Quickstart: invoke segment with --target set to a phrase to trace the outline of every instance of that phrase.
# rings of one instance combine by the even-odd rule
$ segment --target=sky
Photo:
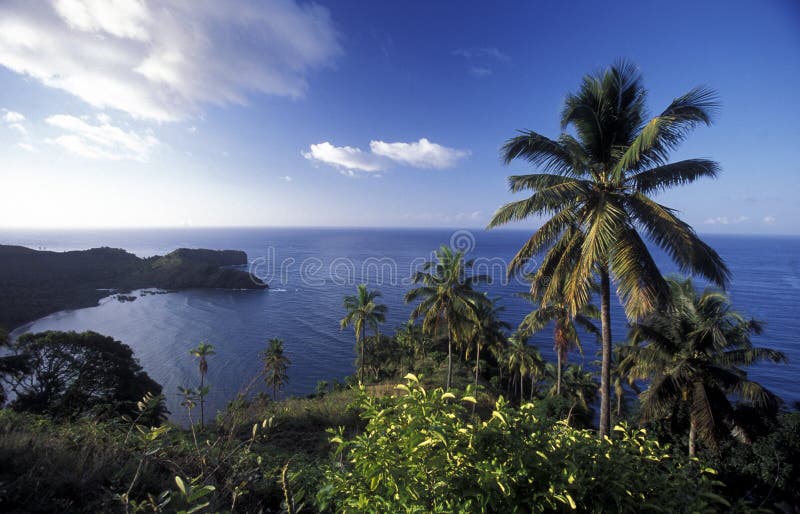
[[[637,63],[643,76],[652,115],[698,84],[717,89],[723,106],[713,126],[698,128],[673,155],[673,160],[698,157],[716,159],[723,169],[720,179],[703,181],[661,194],[657,200],[675,209],[700,233],[800,234],[800,7],[795,0],[735,1],[438,1],[402,2],[247,0],[3,0],[0,4],[0,228],[282,226],[484,227],[498,206],[521,197],[507,192],[506,176],[533,171],[523,162],[502,165],[498,148],[521,128],[555,137],[559,134],[559,113],[566,94],[576,90],[582,77],[624,58]],[[537,226],[535,219],[518,227]]]

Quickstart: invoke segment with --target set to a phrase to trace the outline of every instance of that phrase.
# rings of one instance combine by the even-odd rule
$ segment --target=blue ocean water
[[[514,295],[527,289],[526,284],[505,278],[505,265],[531,233],[523,230],[371,229],[226,228],[222,229],[170,229],[35,231],[0,231],[0,243],[59,251],[106,246],[124,248],[142,257],[165,253],[180,247],[246,250],[253,273],[271,283],[268,291],[195,290],[142,296],[129,304],[106,298],[96,307],[56,313],[19,328],[15,334],[25,331],[60,330],[95,330],[131,345],[146,371],[163,385],[172,414],[181,417],[176,387],[194,385],[198,380],[197,364],[187,351],[203,340],[214,345],[218,354],[210,358],[208,380],[212,387],[211,408],[221,408],[259,372],[260,354],[269,338],[278,337],[285,341],[285,350],[292,362],[286,394],[305,394],[313,391],[318,380],[337,380],[353,371],[354,337],[351,330],[340,331],[338,322],[344,314],[341,300],[363,281],[380,290],[389,309],[386,331],[406,322],[412,307],[403,303],[403,296],[410,287],[411,272],[444,243],[469,251],[479,270],[492,276],[493,284],[483,287],[506,307],[504,318],[514,326],[530,311],[531,305]],[[786,352],[790,360],[788,365],[761,365],[750,368],[750,375],[790,402],[800,399],[800,343],[800,237],[786,237],[709,235],[703,238],[723,256],[734,276],[729,290],[737,309],[766,322],[766,330],[755,342]],[[627,327],[621,306],[613,303],[613,340],[623,341]],[[594,365],[598,345],[584,337],[585,355],[570,354],[570,361]],[[553,359],[551,332],[546,331],[531,338],[546,358]],[[666,256],[656,251],[654,256],[665,274],[677,271]]]

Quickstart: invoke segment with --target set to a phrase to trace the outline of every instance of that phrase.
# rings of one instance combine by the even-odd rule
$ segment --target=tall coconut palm
[[[520,332],[516,332],[508,338],[508,344],[506,352],[506,365],[509,370],[510,376],[515,378],[519,376],[519,392],[520,402],[524,401],[524,384],[526,376],[531,378],[531,398],[534,393],[534,387],[537,378],[540,378],[544,374],[545,364],[539,352],[538,348],[528,345],[528,337],[524,334]]]
[[[262,354],[263,360],[263,368],[265,384],[272,389],[273,401],[276,401],[278,393],[288,381],[288,368],[291,363],[290,359],[284,354],[283,345],[283,340],[277,338],[273,338],[268,341],[268,346]]]
[[[201,427],[204,426],[204,407],[205,397],[208,393],[208,389],[205,385],[205,378],[208,371],[208,367],[207,356],[215,355],[214,346],[206,342],[202,342],[195,348],[190,350],[190,354],[198,358],[199,371],[200,375],[200,386],[198,390],[198,394],[200,402],[201,420]]]
[[[371,328],[376,336],[379,336],[379,324],[384,322],[387,309],[385,305],[377,303],[376,299],[382,296],[378,290],[368,291],[366,284],[358,284],[356,295],[346,296],[343,305],[347,312],[346,316],[339,322],[342,330],[348,326],[352,325],[356,336],[356,343],[360,353],[359,372],[359,381],[363,380],[363,371],[365,363],[365,337],[367,327]]]
[[[539,215],[549,218],[521,248],[509,265],[510,274],[521,269],[532,256],[547,251],[535,276],[534,293],[540,293],[544,304],[562,294],[574,314],[591,299],[593,278],[598,276],[600,288],[602,343],[600,437],[610,433],[611,283],[616,281],[617,293],[631,321],[654,310],[668,296],[668,288],[647,247],[646,238],[665,251],[681,269],[701,275],[722,288],[730,275],[721,258],[671,209],[654,201],[651,196],[674,186],[687,184],[703,177],[717,177],[719,164],[705,159],[691,159],[668,163],[669,154],[698,124],[710,124],[717,105],[715,92],[700,86],[673,100],[659,115],[647,121],[645,110],[646,93],[639,73],[633,65],[623,61],[598,74],[585,76],[577,92],[567,96],[561,118],[562,134],[555,140],[527,130],[507,142],[501,152],[507,165],[520,157],[538,168],[538,173],[508,177],[511,192],[532,191],[530,198],[509,203],[496,211],[489,228]]]
[[[695,455],[695,440],[697,436],[713,448],[723,427],[741,438],[746,436],[736,422],[728,395],[734,395],[759,407],[775,408],[779,401],[777,397],[758,383],[748,380],[746,372],[741,368],[763,360],[786,362],[784,353],[770,349],[753,347],[750,334],[759,334],[762,329],[761,324],[733,310],[729,298],[723,293],[709,289],[698,295],[690,280],[668,279],[671,294],[668,308],[651,314],[631,326],[629,337],[630,345],[619,347],[621,372],[635,379],[651,379],[648,387],[640,396],[643,420],[655,420],[673,415],[681,404],[688,405],[690,413],[689,454]]]
[[[477,326],[480,322],[475,310],[477,305],[486,301],[486,296],[472,288],[474,284],[486,280],[486,276],[470,274],[473,260],[465,261],[463,252],[456,251],[444,245],[436,253],[436,259],[423,264],[421,271],[414,273],[413,282],[422,285],[409,291],[405,296],[405,303],[421,300],[411,313],[411,320],[422,318],[422,331],[432,337],[437,337],[444,332],[448,345],[448,359],[446,389],[450,388],[452,380],[452,361],[453,345],[462,344],[467,338],[472,327]]]
[[[474,332],[472,338],[472,345],[475,349],[475,385],[476,389],[478,385],[481,349],[489,347],[502,346],[506,338],[505,330],[509,330],[512,326],[499,318],[504,307],[496,305],[495,300],[488,299],[475,305],[475,311],[479,324],[474,327]],[[468,358],[471,347],[468,347],[467,356]]]
[[[600,331],[591,320],[599,318],[599,311],[593,304],[587,304],[581,307],[574,315],[562,296],[554,299],[547,305],[539,303],[539,308],[528,314],[521,323],[519,329],[524,332],[530,334],[543,330],[548,324],[553,323],[553,332],[554,350],[557,357],[555,393],[559,397],[561,393],[562,371],[567,362],[568,352],[573,349],[577,349],[582,355],[583,351],[578,331],[578,327],[600,338]],[[519,296],[535,304],[539,301],[532,293],[521,293]]]

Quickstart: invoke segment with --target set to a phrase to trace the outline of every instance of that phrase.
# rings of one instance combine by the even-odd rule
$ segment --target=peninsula
[[[158,288],[172,290],[195,288],[263,289],[268,286],[245,271],[233,267],[247,265],[246,252],[236,250],[178,249],[166,255],[141,258],[122,249],[104,247],[78,251],[56,252],[35,250],[20,246],[0,245],[0,326],[8,330],[59,310],[96,306],[99,299],[109,295],[110,291],[123,292],[145,288]]]

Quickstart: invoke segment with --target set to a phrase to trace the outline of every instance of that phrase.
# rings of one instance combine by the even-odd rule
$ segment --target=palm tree
[[[504,331],[511,328],[510,324],[498,318],[505,307],[495,305],[495,300],[488,299],[475,305],[475,314],[480,323],[474,328],[473,341],[476,352],[475,377],[475,385],[476,389],[478,385],[481,349],[486,347],[503,346],[505,342],[506,336]]]
[[[527,315],[521,323],[519,329],[524,332],[530,334],[543,330],[548,324],[553,323],[554,327],[553,333],[554,349],[557,357],[555,394],[560,397],[561,391],[561,381],[562,370],[567,361],[568,352],[573,349],[577,349],[583,356],[583,350],[577,328],[578,326],[599,338],[600,331],[591,320],[599,318],[599,313],[596,307],[590,303],[581,307],[576,314],[572,313],[568,304],[559,296],[546,305],[540,303],[539,308]],[[533,294],[520,292],[519,296],[537,304],[537,299]]]
[[[561,294],[574,314],[591,299],[593,277],[599,276],[602,338],[600,437],[610,433],[610,368],[611,354],[610,297],[612,277],[617,285],[617,293],[631,321],[652,311],[668,297],[668,288],[645,243],[646,237],[662,249],[684,270],[698,274],[723,288],[730,274],[719,255],[699,238],[691,227],[677,217],[675,211],[654,201],[650,195],[705,177],[717,177],[719,164],[706,159],[691,159],[668,163],[669,153],[699,124],[709,125],[717,104],[715,92],[700,86],[677,98],[661,114],[647,121],[645,111],[646,93],[639,72],[631,63],[621,62],[596,75],[585,76],[576,94],[568,94],[561,117],[562,133],[555,141],[529,130],[509,140],[501,151],[506,164],[520,157],[538,168],[538,173],[508,177],[511,192],[532,191],[531,197],[504,205],[494,215],[489,228],[535,216],[550,217],[521,248],[509,265],[509,274],[520,270],[532,256],[547,250],[534,278],[533,291],[546,305]],[[565,131],[574,128],[574,136]]]
[[[411,320],[422,318],[422,328],[424,333],[434,338],[445,330],[448,344],[448,363],[446,383],[446,389],[450,389],[452,378],[452,344],[461,344],[467,337],[469,326],[477,326],[480,322],[475,310],[478,304],[486,301],[485,296],[473,289],[473,285],[486,279],[481,275],[468,275],[467,271],[473,267],[473,260],[465,261],[463,252],[453,250],[443,244],[436,252],[436,260],[428,261],[422,266],[422,270],[415,273],[413,278],[414,284],[423,284],[405,294],[405,302],[409,303],[421,299],[411,314]]]
[[[564,371],[562,376],[563,380],[563,397],[571,403],[573,409],[577,407],[584,412],[590,412],[590,405],[596,400],[598,387],[591,372],[585,371],[581,365],[568,365]]]
[[[526,375],[531,378],[531,398],[533,397],[536,380],[542,376],[545,368],[545,364],[537,347],[527,345],[528,338],[524,333],[516,332],[508,338],[508,345],[506,353],[506,364],[512,377],[519,377],[519,394],[520,402],[524,401],[524,383]]]
[[[690,280],[667,279],[671,294],[668,308],[651,314],[631,326],[629,337],[630,345],[619,347],[621,372],[634,379],[651,379],[648,388],[640,396],[643,420],[652,420],[672,416],[681,404],[687,405],[690,411],[689,454],[695,455],[695,440],[697,435],[710,446],[715,447],[722,427],[729,427],[733,434],[745,439],[746,435],[736,424],[728,394],[763,408],[776,408],[779,402],[776,396],[756,382],[750,381],[742,367],[764,360],[786,362],[784,353],[770,349],[753,347],[750,334],[759,334],[762,329],[760,322],[747,318],[733,310],[729,298],[722,292],[707,289],[699,296]]]
[[[277,338],[273,338],[268,341],[268,348],[262,352],[263,362],[263,368],[265,384],[272,389],[273,401],[277,401],[277,394],[288,381],[287,369],[291,362],[288,357],[284,355],[283,346],[283,340]]]
[[[201,342],[196,348],[190,350],[190,354],[198,358],[199,360],[200,386],[198,389],[198,393],[200,401],[201,419],[201,427],[204,426],[204,400],[209,390],[204,386],[204,382],[208,369],[207,356],[215,355],[214,346],[206,342]]]
[[[616,402],[616,417],[619,421],[622,417],[623,407],[625,404],[625,386],[629,387],[638,396],[642,391],[636,382],[636,378],[623,372],[620,365],[621,355],[625,351],[623,348],[630,345],[629,343],[618,344],[615,346],[611,369],[611,377],[612,385]]]
[[[343,305],[347,312],[346,316],[339,322],[342,330],[348,326],[352,325],[356,336],[356,343],[360,353],[359,372],[359,381],[363,380],[363,370],[365,363],[365,348],[364,340],[367,327],[371,328],[377,337],[379,334],[379,324],[384,322],[387,309],[385,305],[376,303],[376,299],[382,296],[379,291],[368,291],[366,284],[359,284],[357,288],[357,294],[345,297]]]

